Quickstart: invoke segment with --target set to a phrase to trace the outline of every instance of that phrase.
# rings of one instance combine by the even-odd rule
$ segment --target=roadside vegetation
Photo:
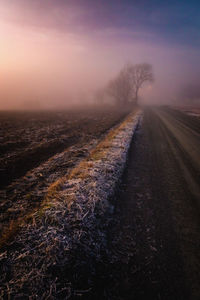
[[[63,176],[81,160],[86,157],[91,149],[107,131],[121,121],[127,114],[129,110],[125,109],[122,110],[105,108],[100,110],[87,110],[67,112],[52,112],[8,113],[1,113],[1,131],[3,138],[2,145],[22,143],[26,143],[24,147],[17,148],[14,147],[2,155],[0,160],[1,174],[0,206],[1,210],[0,221],[1,242],[9,236],[8,232],[15,232],[17,224],[30,213],[34,210],[39,208],[50,185]]]
[[[108,216],[112,214],[113,206],[109,201],[109,197],[113,194],[124,168],[131,139],[136,128],[140,116],[139,112],[134,112],[115,128],[111,129],[105,137],[89,154],[86,159],[81,162],[65,176],[53,183],[49,188],[40,209],[33,211],[20,225],[20,231],[18,235],[12,239],[6,247],[4,246],[1,256],[1,266],[4,270],[1,285],[3,287],[1,297],[9,293],[10,297],[17,297],[21,294],[24,298],[28,295],[34,297],[38,296],[43,299],[47,297],[68,297],[84,294],[84,291],[78,291],[76,284],[82,277],[85,264],[90,264],[88,269],[90,272],[94,271],[94,262],[102,259],[101,254],[101,250],[106,249],[106,230],[109,220]]]

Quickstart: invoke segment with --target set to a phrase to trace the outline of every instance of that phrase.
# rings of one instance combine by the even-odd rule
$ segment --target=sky
[[[141,95],[144,101],[155,101],[163,103],[168,100],[175,101],[184,85],[191,84],[200,85],[200,1],[172,0],[165,1],[151,0],[95,0],[0,0],[0,109],[29,107],[54,108],[79,102],[84,103],[91,100],[96,89],[104,87],[110,79],[114,77],[126,62],[139,63],[152,63],[156,80],[153,85],[146,85]]]

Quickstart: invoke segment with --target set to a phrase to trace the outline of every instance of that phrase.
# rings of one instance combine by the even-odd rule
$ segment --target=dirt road
[[[98,263],[96,267],[96,276],[91,279],[94,287],[86,297],[88,299],[193,299],[200,299],[200,237],[199,230],[200,220],[199,216],[200,208],[200,187],[199,183],[200,161],[199,155],[200,145],[200,120],[196,118],[166,108],[164,109],[145,109],[143,120],[139,126],[131,146],[129,158],[119,191],[113,200],[117,202],[116,210],[108,232],[109,249],[102,262]]]

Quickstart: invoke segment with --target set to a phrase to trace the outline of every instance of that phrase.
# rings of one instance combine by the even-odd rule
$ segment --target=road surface
[[[200,146],[200,119],[166,108],[147,108],[144,112],[144,117],[135,134],[131,147],[126,169],[118,192],[113,200],[117,203],[113,219],[108,231],[109,249],[103,261],[97,265],[96,274],[91,280],[94,286],[86,298],[89,299],[194,299],[200,299],[200,233],[199,229],[200,223],[200,158],[199,154]]]

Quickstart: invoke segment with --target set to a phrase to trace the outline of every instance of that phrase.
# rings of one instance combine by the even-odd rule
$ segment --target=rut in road
[[[113,200],[117,202],[116,210],[108,233],[109,249],[109,253],[104,260],[104,264],[100,263],[97,267],[96,279],[91,299],[137,299],[188,299],[188,292],[185,286],[184,272],[182,267],[183,263],[181,257],[173,224],[170,202],[164,188],[162,177],[160,159],[154,147],[162,150],[165,155],[168,150],[168,146],[163,138],[161,129],[159,131],[159,124],[153,123],[156,128],[156,135],[152,136],[151,128],[149,119],[147,114],[137,130],[133,141],[130,150],[129,158],[119,191]]]

